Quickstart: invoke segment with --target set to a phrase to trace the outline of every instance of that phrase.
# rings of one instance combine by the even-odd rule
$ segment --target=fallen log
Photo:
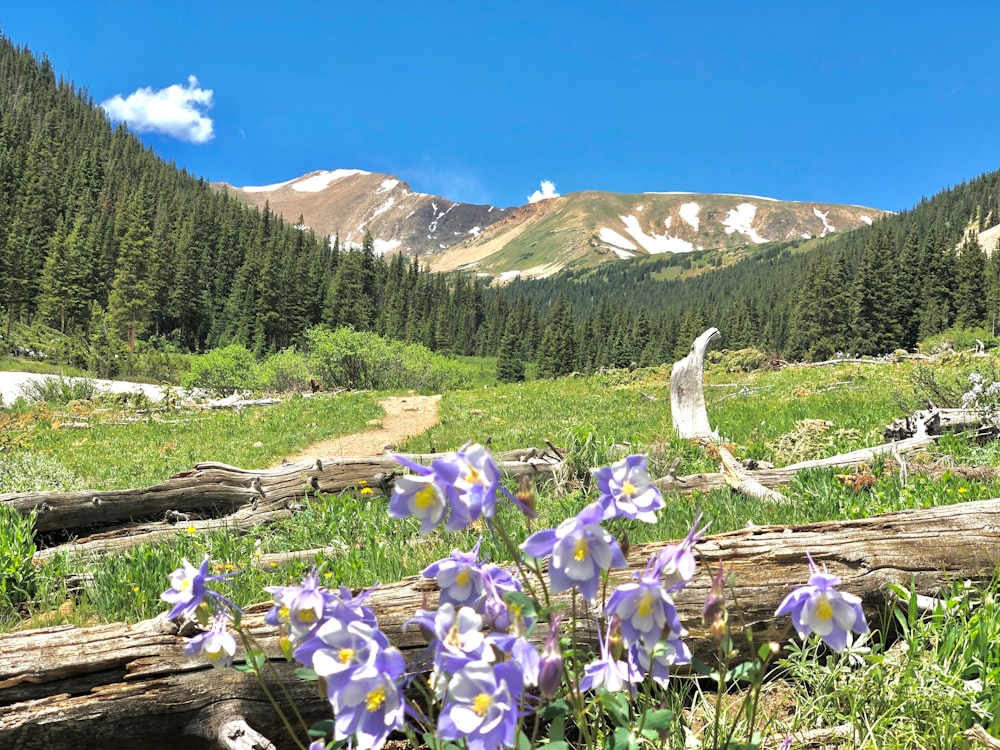
[[[170,512],[181,514],[223,516],[249,506],[256,511],[272,511],[316,493],[334,493],[365,482],[375,490],[386,491],[401,467],[390,454],[379,456],[316,459],[269,469],[244,469],[215,462],[204,462],[157,485],[140,489],[93,491],[8,493],[0,495],[0,500],[25,516],[36,510],[35,530],[39,532],[72,530],[139,519],[163,518]],[[553,473],[563,466],[563,460],[546,449],[526,448],[501,453],[496,458],[501,470],[512,477],[527,473]],[[427,463],[445,454],[421,454],[407,456],[416,462]]]
[[[230,670],[221,673],[182,656],[183,642],[174,625],[159,619],[131,626],[118,624],[86,628],[62,627],[0,635],[0,747],[17,749],[61,747],[94,748],[131,748],[216,747],[220,728],[240,719],[278,745],[285,739],[252,679]],[[746,529],[704,538],[697,548],[701,563],[694,579],[676,599],[681,619],[690,632],[687,640],[698,658],[711,662],[716,647],[701,622],[701,610],[713,576],[721,564],[731,584],[727,590],[734,644],[745,656],[766,641],[782,641],[793,635],[788,618],[773,617],[784,595],[808,579],[806,554],[843,580],[842,588],[860,596],[871,626],[877,629],[892,602],[885,585],[896,582],[923,596],[937,596],[959,579],[988,580],[1000,559],[1000,498],[953,506],[897,512],[868,519]],[[402,627],[417,609],[436,606],[436,586],[425,578],[413,577],[377,588],[369,600],[385,633],[414,663],[425,648],[419,632]],[[612,572],[611,585],[618,585],[646,567],[649,557],[668,543],[633,546],[628,556],[629,569]],[[262,623],[264,607],[250,608],[244,622],[269,655],[277,656],[276,631]],[[578,641],[596,647],[596,609],[578,601]],[[293,693],[309,715],[324,708],[309,688],[296,687]],[[538,642],[546,636],[544,626],[533,634]]]

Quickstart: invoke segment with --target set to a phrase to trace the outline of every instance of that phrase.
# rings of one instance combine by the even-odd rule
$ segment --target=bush
[[[43,402],[53,405],[65,405],[75,401],[93,401],[101,394],[96,381],[86,378],[73,378],[61,376],[34,378],[23,383],[20,389],[22,398],[31,403],[39,403]]]
[[[475,369],[471,366],[433,353],[421,345],[389,341],[375,334],[358,332],[348,328],[333,330],[321,326],[306,330],[307,353],[310,369],[325,388],[347,388],[369,390],[397,389],[401,388],[438,391],[471,385],[475,376]]]
[[[267,358],[258,368],[258,379],[260,388],[267,391],[278,392],[285,392],[307,390],[310,378],[312,377],[306,356],[292,348],[288,348]]]
[[[202,388],[219,392],[237,390],[252,390],[258,387],[258,365],[252,353],[242,345],[234,344],[221,349],[216,349],[192,358],[190,370],[181,378],[181,385],[186,388]]]
[[[976,350],[982,341],[988,351],[998,345],[998,340],[992,332],[984,328],[967,329],[963,328],[951,328],[947,330],[929,337],[919,343],[917,348],[920,353],[927,354],[935,354],[950,351]]]

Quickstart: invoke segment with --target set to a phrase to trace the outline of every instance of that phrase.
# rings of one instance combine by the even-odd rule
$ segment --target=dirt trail
[[[389,397],[379,403],[386,413],[378,426],[366,431],[342,436],[319,442],[294,455],[285,457],[285,461],[294,462],[310,460],[319,457],[334,457],[380,455],[390,446],[394,446],[407,438],[425,431],[439,422],[438,408],[441,395],[417,396]]]

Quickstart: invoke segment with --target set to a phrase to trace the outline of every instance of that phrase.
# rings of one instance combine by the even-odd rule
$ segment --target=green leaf
[[[531,740],[523,730],[518,732],[516,740],[516,750],[531,750]]]
[[[615,725],[619,727],[626,727],[629,723],[629,711],[628,702],[625,696],[620,693],[605,693],[601,695],[600,700],[606,712],[612,720]]]
[[[318,679],[318,675],[313,669],[305,668],[296,668],[294,671],[295,675],[301,679],[307,681],[314,681]]]
[[[540,714],[542,721],[552,721],[559,717],[564,717],[568,715],[572,712],[572,708],[566,699],[561,698],[547,703],[541,710]]]
[[[544,745],[544,750],[568,750],[569,744],[564,741],[560,740],[558,741],[550,741]]]
[[[747,661],[737,665],[730,670],[727,675],[727,681],[733,682],[746,680],[751,681],[758,675],[760,664],[756,661]]]
[[[638,745],[636,739],[626,727],[618,727],[615,731],[609,742],[609,746],[610,750],[636,750]]]
[[[312,725],[308,731],[309,736],[314,739],[324,737],[332,737],[334,732],[334,723],[332,719],[324,719]]]
[[[667,709],[647,709],[642,720],[642,726],[646,729],[651,729],[656,731],[660,731],[668,729],[674,721],[674,716],[673,712]]]

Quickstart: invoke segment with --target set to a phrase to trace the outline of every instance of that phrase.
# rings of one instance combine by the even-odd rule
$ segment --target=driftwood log
[[[14,749],[73,747],[81,749],[223,747],[222,729],[242,720],[280,747],[288,746],[287,738],[251,677],[230,671],[219,672],[182,656],[183,640],[163,618],[134,625],[108,625],[90,628],[58,627],[0,636],[0,747]],[[843,588],[860,596],[872,627],[878,627],[893,599],[886,595],[886,583],[899,583],[924,596],[935,596],[957,579],[988,579],[1000,559],[1000,498],[954,506],[898,512],[868,519],[753,528],[704,538],[698,546],[700,572],[676,600],[693,652],[704,661],[713,659],[714,647],[699,619],[712,576],[722,564],[731,582],[727,592],[736,645],[749,654],[747,636],[752,634],[753,646],[793,636],[788,618],[775,619],[774,612],[784,595],[808,578],[806,554],[844,580]],[[415,663],[425,646],[419,633],[402,627],[418,608],[434,607],[437,599],[433,582],[414,577],[378,588],[369,600],[389,638]],[[626,580],[667,543],[634,546],[629,554],[629,570],[613,571],[612,585]],[[262,608],[251,609],[245,620],[268,654],[276,656],[275,631],[262,623]],[[578,601],[579,640],[594,647],[597,611]],[[308,686],[296,685],[293,693],[311,719],[325,709]],[[546,629],[540,626],[534,637],[543,639]]]
[[[698,438],[718,439],[718,434],[710,428],[702,387],[705,356],[709,345],[721,333],[715,328],[709,328],[695,340],[688,355],[673,365],[670,381],[671,405],[671,412],[674,429],[680,437],[689,439]]]
[[[269,469],[249,470],[214,462],[202,463],[157,485],[139,489],[93,491],[12,493],[0,494],[0,500],[24,515],[36,511],[35,528],[40,535],[50,532],[75,532],[76,541],[42,550],[35,556],[42,561],[59,552],[115,552],[144,542],[166,538],[188,529],[200,532],[222,527],[243,529],[285,518],[316,493],[335,493],[365,481],[376,492],[389,493],[393,479],[402,469],[392,456],[324,458]],[[505,452],[495,456],[500,470],[509,475],[552,473],[563,467],[563,458],[550,449],[527,448]],[[425,464],[444,454],[410,454],[409,459]]]

